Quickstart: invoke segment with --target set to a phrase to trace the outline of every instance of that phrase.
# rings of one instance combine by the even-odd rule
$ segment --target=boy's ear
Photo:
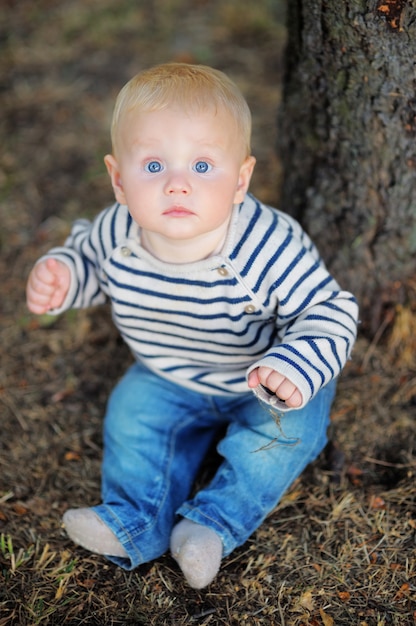
[[[106,155],[104,158],[104,162],[111,180],[112,185],[117,202],[121,204],[126,204],[126,200],[122,183],[121,178],[119,167],[117,162],[113,155]]]
[[[241,166],[239,176],[238,183],[234,199],[234,204],[238,204],[242,202],[248,189],[256,161],[255,157],[250,156],[246,158]]]

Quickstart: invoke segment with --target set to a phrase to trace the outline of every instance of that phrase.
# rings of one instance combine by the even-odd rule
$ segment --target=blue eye
[[[196,162],[193,168],[195,172],[200,173],[206,173],[212,169],[212,166],[205,161],[199,161],[197,162]]]
[[[163,168],[162,164],[158,161],[149,161],[145,166],[145,170],[150,173],[156,173],[161,172]]]

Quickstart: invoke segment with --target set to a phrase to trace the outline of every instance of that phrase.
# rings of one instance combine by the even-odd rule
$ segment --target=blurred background
[[[77,215],[92,216],[113,200],[102,157],[110,151],[109,130],[112,110],[118,90],[137,72],[152,65],[172,60],[210,65],[226,72],[241,88],[253,112],[253,151],[258,161],[251,190],[267,202],[277,203],[279,183],[279,168],[275,153],[277,107],[279,102],[285,33],[283,0],[231,1],[205,0],[156,0],[152,2],[101,0],[3,0],[0,10],[0,103],[1,107],[0,132],[2,147],[0,158],[0,191],[2,203],[2,252],[6,251],[11,242],[19,244],[33,239],[39,228],[57,228],[57,222],[47,218],[56,217],[69,222]]]

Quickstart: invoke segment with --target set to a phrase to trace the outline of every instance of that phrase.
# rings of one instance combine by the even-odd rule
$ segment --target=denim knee
[[[219,534],[223,542],[225,556],[246,541],[278,503],[285,492],[308,464],[316,458],[326,444],[330,409],[336,385],[332,383],[328,388],[324,388],[305,408],[284,413],[276,424],[266,407],[253,404],[250,399],[245,407],[239,407],[239,416],[230,425],[225,436],[218,445],[218,450],[224,459],[211,483],[178,509],[179,514],[193,521],[207,526]]]

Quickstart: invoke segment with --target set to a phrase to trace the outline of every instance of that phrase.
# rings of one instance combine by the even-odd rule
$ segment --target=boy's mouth
[[[184,207],[179,205],[175,205],[170,207],[162,213],[164,215],[172,217],[188,217],[195,214],[192,211]]]

